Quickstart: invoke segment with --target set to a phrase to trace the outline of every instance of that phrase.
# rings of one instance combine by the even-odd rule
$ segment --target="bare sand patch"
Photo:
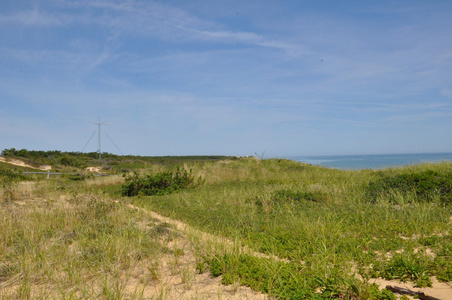
[[[2,162],[14,165],[25,167],[42,170],[44,171],[51,170],[51,166],[49,165],[42,165],[38,167],[35,167],[28,164],[18,159],[6,158],[2,156],[0,156],[0,162]]]
[[[99,173],[102,169],[101,167],[88,167],[84,169],[86,170],[86,171],[95,173]]]
[[[372,279],[368,282],[373,283],[377,283],[382,289],[389,285],[404,288],[413,291],[418,292],[422,292],[429,296],[444,300],[452,299],[452,282],[447,283],[439,282],[434,276],[432,279],[432,287],[416,288],[412,283],[408,283],[397,281],[391,280],[387,280],[380,278],[376,279]],[[415,299],[412,296],[407,296],[411,299]]]

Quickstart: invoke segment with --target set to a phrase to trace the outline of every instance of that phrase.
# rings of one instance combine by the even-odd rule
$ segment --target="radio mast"
[[[102,153],[101,148],[101,126],[104,125],[109,125],[104,121],[105,122],[101,122],[101,120],[99,116],[98,122],[89,122],[91,123],[98,126],[97,132],[98,134],[97,148],[98,158],[100,161]],[[112,143],[121,154],[124,155],[108,134],[106,134]],[[89,143],[93,137],[96,132],[95,130],[83,149],[82,151],[83,153],[86,147]]]
[[[98,134],[97,151],[99,156],[98,158],[100,161],[101,157],[101,125],[105,125],[107,123],[105,122],[101,122],[99,116],[99,122],[97,123],[92,122],[93,124],[98,125]]]

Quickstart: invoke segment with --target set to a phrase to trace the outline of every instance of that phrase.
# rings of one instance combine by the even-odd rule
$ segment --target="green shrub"
[[[23,175],[19,173],[17,173],[7,169],[0,169],[0,182],[10,182],[22,180],[26,179],[27,178]]]
[[[68,178],[70,179],[68,180],[77,181],[82,181],[86,179],[86,176],[83,174],[73,173],[75,174],[71,174]]]
[[[76,158],[68,156],[65,156],[60,159],[60,163],[65,166],[79,167],[81,165],[79,161]]]
[[[125,196],[148,195],[162,195],[169,194],[182,189],[192,188],[198,186],[202,183],[201,177],[195,177],[191,170],[189,171],[178,167],[174,172],[161,172],[154,175],[148,175],[141,177],[136,174],[132,176],[126,177],[126,183],[122,185],[122,194]]]
[[[420,172],[421,173],[408,173],[384,177],[372,182],[370,182],[366,189],[366,195],[374,204],[379,197],[385,197],[394,202],[394,193],[399,193],[404,194],[412,192],[417,196],[418,201],[423,202],[432,202],[436,197],[443,203],[452,203],[452,173],[441,173],[431,170]]]

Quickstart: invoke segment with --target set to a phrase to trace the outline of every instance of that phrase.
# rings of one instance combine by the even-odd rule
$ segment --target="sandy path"
[[[135,209],[144,211],[151,217],[160,221],[161,222],[170,224],[176,227],[178,231],[194,234],[199,237],[206,242],[219,244],[230,249],[237,246],[233,241],[227,238],[211,234],[198,230],[192,228],[188,225],[180,221],[165,217],[153,211],[146,210],[138,207],[131,204],[128,204],[129,207]],[[274,259],[278,261],[289,262],[289,260],[279,258],[276,256],[272,256],[262,253],[254,251],[245,246],[240,247],[242,252],[258,257],[261,257],[270,259]]]
[[[183,256],[178,258],[178,264],[175,271],[174,260],[174,256],[169,255],[161,258],[159,270],[158,270],[160,278],[158,282],[153,281],[152,284],[148,284],[143,287],[143,296],[146,297],[161,299],[230,299],[234,300],[245,299],[272,299],[270,296],[256,292],[247,287],[236,285],[223,285],[221,282],[221,277],[213,277],[207,272],[200,274],[196,271],[196,264],[197,262],[193,242],[188,236],[198,238],[204,243],[211,243],[230,248],[234,243],[230,240],[193,229],[186,224],[134,205],[128,204],[129,208],[143,212],[158,223],[169,224],[175,227],[177,231],[183,233],[167,246],[175,249],[182,248],[184,252]],[[128,282],[127,290],[131,293],[140,285],[138,280]]]

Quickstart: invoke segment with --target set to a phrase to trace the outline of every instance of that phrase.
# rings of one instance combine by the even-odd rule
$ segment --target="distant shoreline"
[[[444,161],[452,161],[452,152],[447,152],[445,153],[432,153],[388,154],[351,155],[339,155],[317,156],[289,156],[286,158],[293,160],[314,165],[317,165],[329,168],[345,170],[379,169],[390,167],[398,167],[423,163],[438,163]]]

